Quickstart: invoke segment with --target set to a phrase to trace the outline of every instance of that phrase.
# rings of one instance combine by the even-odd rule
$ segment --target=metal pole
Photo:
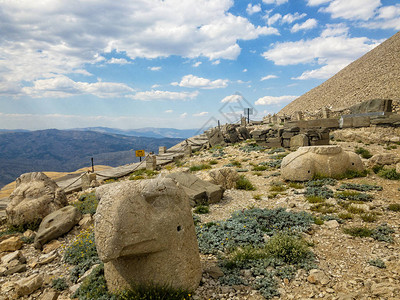
[[[218,119],[218,127],[220,131],[220,121]]]
[[[251,109],[247,108],[248,116],[248,125],[249,123],[249,116],[250,110]]]
[[[93,174],[94,172],[94,159],[92,156],[91,158],[92,172]]]

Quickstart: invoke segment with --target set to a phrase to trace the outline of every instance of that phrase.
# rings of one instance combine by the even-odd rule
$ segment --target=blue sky
[[[101,126],[129,129],[149,127],[200,128],[205,124],[212,125],[218,120],[224,123],[238,117],[244,107],[253,107],[258,120],[265,114],[277,112],[292,100],[318,85],[395,33],[400,30],[400,4],[398,0],[197,0],[155,0],[113,1],[109,0],[63,1],[0,0],[0,129],[22,129],[69,128]]]

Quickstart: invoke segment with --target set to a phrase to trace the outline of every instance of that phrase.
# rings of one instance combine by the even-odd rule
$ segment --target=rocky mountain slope
[[[284,114],[291,115],[296,111],[303,111],[312,113],[324,107],[334,109],[340,109],[360,103],[366,100],[381,98],[382,99],[391,99],[396,102],[400,101],[400,31],[393,36],[366,54],[343,69],[338,73],[323,83],[293,101],[282,109],[278,114]]]

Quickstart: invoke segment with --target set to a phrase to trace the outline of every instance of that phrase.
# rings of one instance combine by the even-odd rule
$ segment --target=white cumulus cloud
[[[320,8],[319,11],[329,13],[331,14],[332,18],[342,18],[350,20],[367,20],[375,16],[376,11],[381,5],[381,0],[334,0],[329,3],[329,6],[324,8]]]
[[[233,95],[231,95],[227,96],[221,100],[221,103],[237,103],[241,101],[242,99],[243,101],[243,96],[235,94]]]
[[[188,100],[196,98],[198,96],[198,92],[196,91],[191,93],[185,92],[175,92],[167,91],[153,90],[151,91],[139,92],[133,95],[129,95],[128,97],[135,100],[147,101],[156,100]]]
[[[333,0],[308,0],[307,5],[310,6],[318,6],[322,4],[328,3]]]
[[[252,24],[247,18],[234,15],[229,11],[234,4],[233,0],[191,0],[179,1],[175,0],[153,1],[146,0],[124,1],[105,0],[101,1],[83,1],[76,5],[70,1],[60,1],[2,0],[1,7],[0,28],[2,28],[0,43],[0,78],[11,88],[7,88],[7,93],[20,94],[22,86],[37,80],[54,77],[54,74],[67,75],[83,69],[87,66],[103,62],[115,64],[124,64],[129,60],[116,58],[105,61],[106,54],[116,52],[125,54],[129,59],[142,58],[161,58],[175,55],[190,58],[205,57],[211,60],[228,59],[233,60],[237,58],[241,51],[239,44],[240,40],[252,40],[264,35],[278,34],[277,29]]]
[[[261,11],[261,5],[259,4],[251,5],[253,4],[249,3],[246,9],[246,12],[250,15],[255,14],[253,13],[257,13]]]
[[[288,0],[262,0],[263,3],[267,4],[271,4],[280,5],[288,2]]]
[[[63,98],[77,95],[90,94],[103,98],[118,97],[122,97],[133,92],[135,90],[123,83],[105,82],[100,81],[93,83],[77,82],[63,75],[60,75],[52,78],[35,80],[32,86],[22,88],[23,93],[32,97],[44,97]]]
[[[274,75],[268,75],[263,77],[259,80],[262,81],[263,81],[271,79],[278,78],[278,76]]]
[[[301,30],[308,30],[312,29],[316,27],[318,22],[317,21],[316,19],[311,18],[300,24],[301,23],[294,24],[291,30],[291,32],[297,32]]]
[[[307,14],[303,13],[301,14],[297,12],[296,12],[293,14],[290,13],[283,16],[281,21],[284,25],[286,23],[290,24],[307,16]]]
[[[288,103],[290,102],[297,98],[299,96],[286,95],[284,96],[265,96],[261,98],[258,99],[255,103],[255,105],[263,105],[282,104]]]
[[[148,67],[149,70],[153,71],[157,71],[161,70],[162,67],[160,66],[155,66],[151,67]]]
[[[346,34],[330,36],[334,32],[330,31],[329,34],[325,31],[325,36],[321,36],[313,39],[279,43],[274,44],[272,48],[262,54],[266,59],[273,61],[277,65],[315,64],[320,65],[320,68],[313,70],[308,70],[295,79],[306,79],[313,78],[324,79],[328,78],[350,63],[375,47],[379,44],[375,41],[364,37],[354,38],[350,37]]]
[[[114,57],[107,61],[108,64],[118,64],[122,65],[126,64],[130,64],[131,63],[126,60],[127,59],[121,58],[114,58]]]
[[[165,113],[173,113],[173,110],[166,110]]]
[[[228,86],[228,84],[229,80],[225,79],[218,79],[213,81],[209,79],[203,78],[191,74],[184,76],[179,83],[175,82],[171,83],[172,85],[177,86],[192,88],[211,89],[224,88]]]
[[[194,117],[198,117],[207,116],[208,114],[208,112],[201,112],[199,113],[193,114]]]

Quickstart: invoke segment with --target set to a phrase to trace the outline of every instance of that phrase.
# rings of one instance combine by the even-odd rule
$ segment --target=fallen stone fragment
[[[296,151],[291,153],[283,158],[281,165],[281,174],[284,180],[301,181],[311,180],[315,175],[319,175],[329,177],[334,177],[343,174],[347,171],[364,171],[364,166],[359,156],[353,152],[344,151],[340,146],[332,145],[327,146],[319,146],[301,147]]]
[[[26,271],[27,269],[27,268],[26,264],[19,264],[10,268],[8,268],[8,270],[4,272],[4,275],[7,276],[17,273],[21,273]]]
[[[34,274],[26,278],[21,279],[16,282],[15,283],[15,291],[18,296],[26,296],[31,294],[42,286],[43,282],[43,278],[42,275],[38,274]]]
[[[36,222],[42,219],[52,212],[63,207],[68,203],[65,195],[62,189],[59,188],[55,181],[46,176],[44,173],[38,172],[22,174],[16,181],[16,187],[12,194],[9,197],[10,201],[6,209],[7,218],[9,223],[16,226]]]
[[[40,296],[39,300],[57,300],[59,295],[59,292],[51,289],[48,290],[47,290]]]
[[[8,252],[15,251],[21,249],[23,245],[23,241],[18,237],[11,237],[7,239],[2,241],[0,244],[0,252]]]
[[[41,223],[38,230],[34,243],[34,248],[41,249],[44,244],[54,239],[59,237],[68,232],[80,221],[81,215],[79,211],[76,207],[72,206],[67,206],[53,212],[45,217]]]
[[[307,281],[313,284],[317,284],[326,285],[331,281],[329,279],[322,270],[312,269],[311,271],[310,269],[310,274],[307,278]]]

